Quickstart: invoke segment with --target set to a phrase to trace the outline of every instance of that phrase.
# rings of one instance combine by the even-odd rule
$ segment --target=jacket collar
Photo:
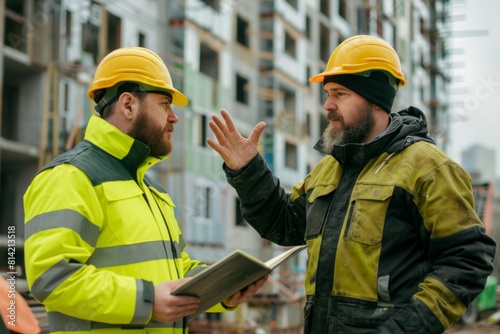
[[[151,157],[150,155],[151,151],[149,146],[131,137],[97,115],[93,115],[90,119],[85,134],[85,139],[112,156],[122,161],[126,166],[132,170],[136,169],[147,160],[153,163],[159,162],[167,157]]]
[[[342,165],[354,165],[363,166],[370,160],[378,156],[384,152],[392,153],[400,151],[415,142],[420,141],[425,141],[430,143],[434,143],[433,139],[428,135],[426,119],[424,113],[416,107],[410,107],[395,113],[390,113],[391,122],[385,133],[369,143],[357,144],[353,144],[335,145],[332,152],[328,152]],[[322,151],[323,138],[322,137],[314,147],[317,150],[323,153],[328,154]]]

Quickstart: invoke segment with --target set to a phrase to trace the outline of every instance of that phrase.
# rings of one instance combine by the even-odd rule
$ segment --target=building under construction
[[[71,148],[82,139],[85,126],[94,109],[85,95],[97,64],[109,51],[124,46],[143,46],[158,52],[169,68],[175,85],[190,98],[190,105],[176,110],[179,120],[174,137],[175,146],[171,157],[154,170],[154,177],[164,185],[177,205],[177,215],[191,256],[211,264],[237,247],[262,259],[269,259],[282,249],[263,241],[241,217],[237,195],[225,182],[220,157],[205,143],[210,134],[208,123],[211,115],[223,107],[230,111],[243,135],[248,135],[258,121],[265,120],[268,125],[262,141],[261,152],[282,185],[289,188],[304,177],[321,157],[312,148],[326,127],[322,106],[324,99],[321,85],[308,85],[308,77],[323,70],[333,48],[346,38],[355,34],[369,34],[381,36],[395,46],[400,56],[409,87],[400,93],[394,109],[417,104],[429,117],[431,134],[443,148],[447,144],[448,114],[445,91],[448,82],[445,33],[448,1],[417,0],[264,0],[255,1],[233,0],[0,0],[0,82],[0,233],[5,237],[9,227],[14,226],[17,234],[18,289],[28,293],[22,278],[23,194],[36,171],[50,159]],[[234,312],[202,316],[191,323],[191,333],[302,333],[303,281],[306,262],[305,253],[278,269],[260,294]],[[32,301],[43,327],[43,308]],[[6,255],[0,262],[5,264]]]

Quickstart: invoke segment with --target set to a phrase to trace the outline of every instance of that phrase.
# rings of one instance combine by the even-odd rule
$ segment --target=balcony
[[[222,107],[229,107],[231,102],[230,93],[229,89],[221,86],[214,79],[203,73],[195,71],[188,65],[186,64],[184,74],[184,92],[190,99],[191,107],[194,109],[200,109],[206,112],[211,112],[216,111]]]

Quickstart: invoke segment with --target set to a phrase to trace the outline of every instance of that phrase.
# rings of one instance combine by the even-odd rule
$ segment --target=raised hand
[[[237,170],[243,167],[257,155],[258,151],[258,144],[260,137],[266,126],[265,122],[259,122],[254,128],[251,134],[248,138],[243,137],[236,128],[234,123],[228,112],[222,108],[221,112],[222,120],[218,115],[213,115],[209,125],[213,132],[217,140],[217,142],[209,138],[207,141],[208,145],[218,152],[228,167],[233,170]]]

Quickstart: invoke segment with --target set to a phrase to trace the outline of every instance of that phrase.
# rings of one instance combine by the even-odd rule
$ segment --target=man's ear
[[[131,120],[134,116],[134,112],[138,106],[138,99],[134,97],[131,93],[127,92],[123,92],[119,97],[117,101],[117,105],[118,111],[122,114],[125,119]]]

